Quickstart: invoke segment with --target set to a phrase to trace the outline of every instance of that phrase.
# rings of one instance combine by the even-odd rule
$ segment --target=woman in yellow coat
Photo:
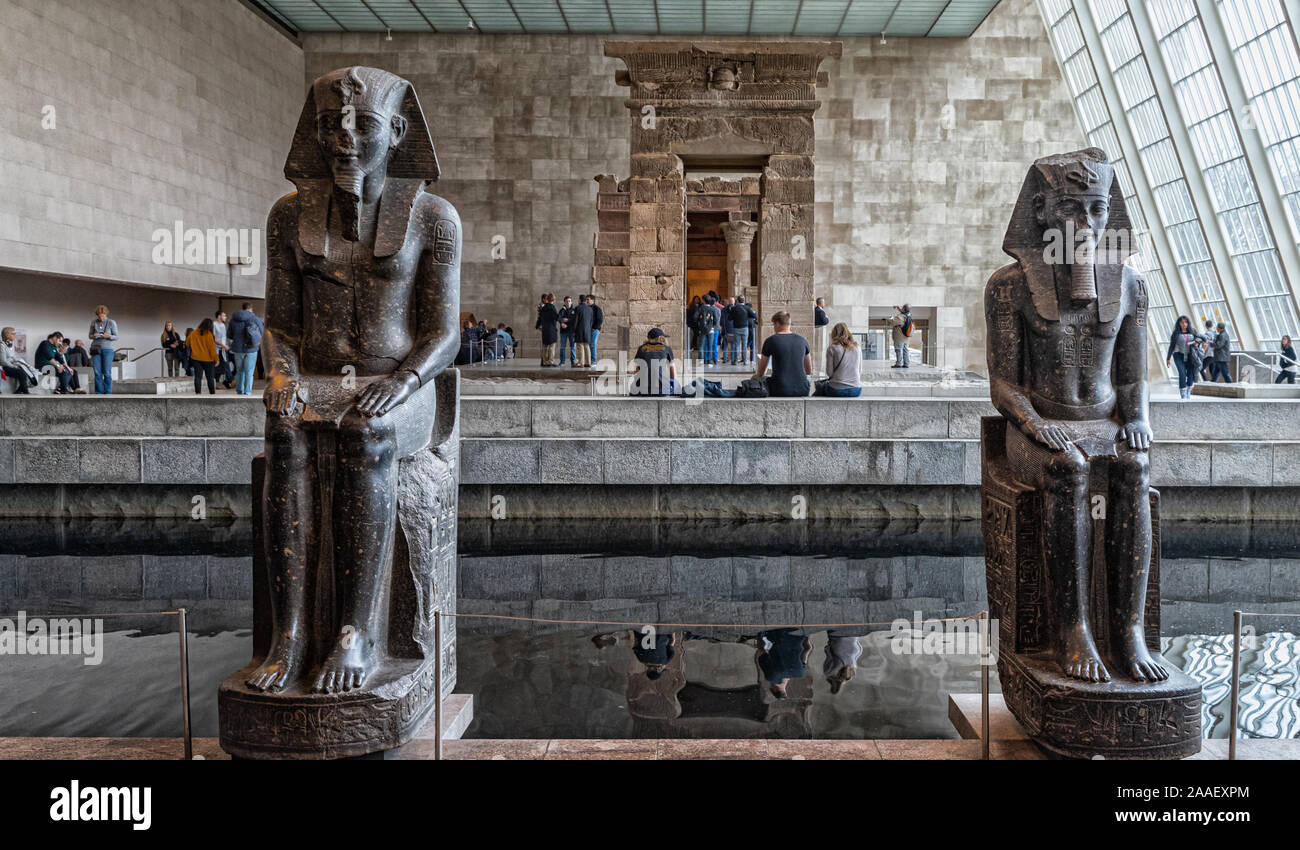
[[[206,376],[209,393],[215,395],[215,369],[218,359],[212,318],[205,318],[197,329],[193,330],[188,336],[186,342],[190,350],[190,357],[194,372],[195,392],[200,395],[204,376]]]

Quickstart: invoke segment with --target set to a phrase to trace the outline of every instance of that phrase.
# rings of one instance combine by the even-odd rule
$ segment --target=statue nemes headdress
[[[1023,184],[1003,242],[1003,251],[1018,261],[1024,273],[1037,312],[1045,319],[1055,321],[1060,318],[1053,267],[1044,257],[1050,243],[1044,227],[1037,219],[1036,206],[1038,199],[1052,200],[1068,195],[1082,199],[1105,198],[1109,200],[1108,232],[1122,238],[1110,240],[1098,262],[1090,263],[1091,269],[1075,269],[1072,287],[1076,294],[1091,287],[1094,278],[1100,321],[1111,322],[1118,316],[1122,295],[1124,261],[1132,252],[1132,225],[1122,196],[1114,179],[1114,168],[1101,148],[1087,149],[1040,158],[1032,164]],[[1091,257],[1090,242],[1081,253]]]
[[[358,112],[370,112],[387,121],[400,114],[407,123],[406,136],[389,157],[379,214],[385,220],[397,215],[400,221],[409,221],[411,207],[425,183],[438,180],[440,170],[428,127],[413,87],[408,81],[383,69],[355,66],[334,70],[316,79],[308,93],[284,168],[285,177],[297,186],[299,198],[299,243],[305,252],[322,257],[328,250],[328,214],[335,177],[317,142],[317,118],[323,113],[352,107]],[[375,257],[388,256],[400,250],[405,240],[405,230],[380,227],[374,248]]]

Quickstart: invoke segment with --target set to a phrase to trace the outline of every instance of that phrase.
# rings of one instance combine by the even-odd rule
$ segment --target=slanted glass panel
[[[1288,22],[1281,0],[1218,0],[1217,6],[1249,104],[1248,111],[1242,118],[1243,132],[1258,131],[1267,153],[1269,165],[1281,196],[1293,240],[1300,244],[1300,136],[1300,65],[1292,26]]]
[[[1278,328],[1277,323],[1293,315],[1295,310],[1283,310],[1276,299],[1288,295],[1279,257],[1275,249],[1255,182],[1244,154],[1237,125],[1232,116],[1219,70],[1214,61],[1199,14],[1189,0],[1147,0],[1164,64],[1174,85],[1178,111],[1204,175],[1204,184],[1214,204],[1217,219],[1229,253],[1236,282],[1263,339]],[[1273,79],[1269,73],[1261,70],[1255,74],[1259,80]]]

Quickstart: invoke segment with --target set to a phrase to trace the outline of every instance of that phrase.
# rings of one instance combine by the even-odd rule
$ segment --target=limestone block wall
[[[827,297],[830,319],[865,329],[869,312],[878,319],[899,303],[937,308],[934,341],[943,348],[940,364],[984,371],[983,287],[992,271],[1010,261],[1000,248],[1013,204],[1030,162],[1042,155],[1086,146],[1033,0],[1004,0],[969,39],[886,39],[846,39],[842,61],[822,64],[831,77],[816,119],[816,293]]]
[[[154,233],[158,228],[248,229],[259,256],[267,212],[276,198],[293,187],[282,178],[282,166],[303,101],[302,49],[236,0],[0,0],[0,56],[8,72],[0,96],[0,260],[1,267],[193,291],[231,293],[232,280],[223,256],[208,264],[154,264]],[[233,275],[233,294],[261,297],[265,274]]]
[[[826,296],[831,318],[865,330],[869,308],[885,309],[901,300],[937,309],[937,339],[950,366],[984,370],[982,287],[991,272],[1009,260],[999,249],[1015,195],[1031,160],[1047,153],[1081,147],[1085,143],[1033,0],[1004,0],[970,39],[844,38],[843,58],[821,61],[830,83],[816,92],[822,105],[814,117],[815,220],[809,245],[815,267],[811,294]],[[531,358],[539,343],[533,325],[540,292],[574,293],[590,291],[597,224],[596,175],[653,180],[634,203],[658,203],[658,181],[677,174],[629,162],[628,90],[614,83],[623,62],[603,56],[602,37],[429,35],[311,34],[303,38],[307,78],[347,64],[373,64],[403,75],[416,84],[446,176],[433,189],[457,205],[465,225],[462,309],[513,326]],[[627,287],[631,296],[631,275],[654,281],[655,268],[606,273],[607,306]],[[650,306],[615,309],[614,324],[643,324],[665,318]],[[660,253],[660,229],[640,220],[644,239]],[[506,252],[493,259],[493,238]],[[791,302],[809,295],[801,285]],[[666,238],[664,252],[681,250]]]

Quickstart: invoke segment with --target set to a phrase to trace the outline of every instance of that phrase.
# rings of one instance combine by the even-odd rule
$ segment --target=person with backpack
[[[703,304],[702,298],[697,295],[692,298],[686,312],[686,325],[690,333],[690,343],[688,351],[688,358],[693,354],[698,360],[700,349],[700,342],[698,328],[698,313]]]
[[[887,325],[892,328],[892,341],[897,359],[891,368],[910,368],[910,358],[909,339],[914,330],[914,324],[910,314],[910,305],[904,304],[895,308],[895,312],[887,321]]]
[[[254,371],[256,367],[258,352],[264,331],[263,321],[250,309],[250,304],[246,301],[231,318],[227,328],[227,341],[236,370],[235,384],[238,395],[251,395]]]
[[[720,310],[714,305],[713,296],[710,294],[704,297],[704,301],[697,313],[697,326],[700,342],[700,355],[705,365],[717,364],[717,333],[720,322]]]
[[[748,346],[750,311],[740,298],[736,298],[728,308],[734,336],[734,343],[730,350],[729,362],[733,364],[743,364],[748,363]]]

